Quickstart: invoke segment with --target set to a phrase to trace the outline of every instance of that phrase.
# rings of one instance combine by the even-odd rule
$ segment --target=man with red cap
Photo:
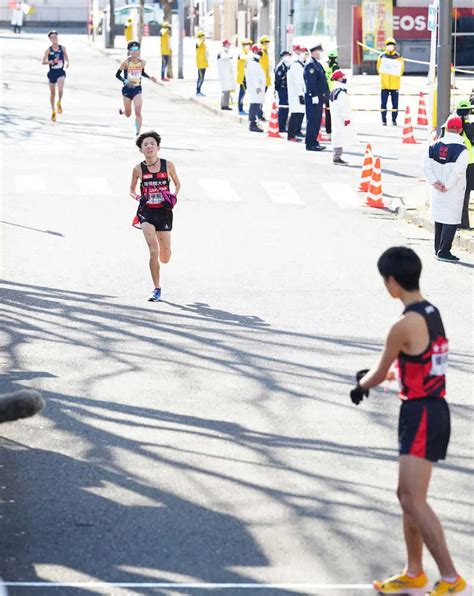
[[[333,84],[329,97],[330,110],[332,115],[332,137],[331,137],[333,149],[333,163],[337,165],[347,165],[347,162],[342,159],[343,146],[348,143],[351,120],[351,108],[349,98],[347,94],[347,83],[346,76],[342,70],[336,70],[331,77]]]
[[[217,63],[219,79],[222,93],[221,100],[221,110],[231,110],[230,104],[230,94],[235,88],[233,67],[229,50],[231,45],[229,39],[224,39],[222,43],[222,49],[217,57]]]
[[[460,116],[450,116],[445,125],[445,134],[429,147],[429,152],[424,159],[424,172],[431,187],[431,217],[435,225],[435,231],[434,246],[437,259],[441,261],[456,262],[460,259],[451,253],[451,248],[457,227],[461,222],[466,180],[466,171],[468,163],[468,152],[461,136],[463,125]]]

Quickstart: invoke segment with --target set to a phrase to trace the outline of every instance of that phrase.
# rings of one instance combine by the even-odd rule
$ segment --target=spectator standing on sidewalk
[[[386,51],[379,56],[377,63],[377,71],[380,75],[381,91],[381,114],[383,126],[387,126],[387,107],[389,95],[391,97],[392,109],[392,122],[393,126],[397,126],[397,122],[399,99],[399,92],[401,84],[401,78],[404,72],[404,60],[396,50],[396,42],[394,38],[388,38],[385,43],[386,45]]]
[[[13,32],[15,33],[21,34],[21,30],[23,26],[24,13],[22,4],[21,2],[17,2],[12,12],[11,20],[11,24],[13,28]]]
[[[332,135],[333,157],[333,164],[346,165],[346,161],[342,160],[343,147],[347,143],[349,135],[348,134],[352,116],[349,98],[347,94],[347,81],[345,73],[340,70],[336,70],[332,75],[331,80],[333,84],[329,99],[332,116],[333,133]]]
[[[304,73],[306,49],[296,44],[293,49],[294,56],[287,75],[289,107],[290,116],[288,124],[288,141],[297,142],[301,139],[297,138],[301,133],[301,127],[303,122],[305,111],[305,90]]]
[[[253,44],[246,66],[245,76],[247,84],[247,90],[249,98],[249,130],[253,132],[264,132],[258,125],[257,122],[265,97],[265,84],[266,80],[265,73],[261,65],[260,61],[262,53],[262,48],[257,44]]]
[[[160,32],[160,37],[161,61],[161,81],[169,81],[168,72],[169,65],[171,58],[171,45],[170,40],[171,26],[167,21],[163,21]]]
[[[238,106],[239,114],[242,115],[247,115],[244,109],[244,99],[246,92],[246,88],[245,69],[250,49],[253,41],[247,38],[243,40],[241,44],[242,48],[238,56],[237,61],[237,77],[236,81],[239,86]]]
[[[329,91],[326,76],[323,66],[319,62],[323,48],[321,44],[318,44],[310,49],[311,57],[304,69],[304,78],[306,89],[305,100],[307,121],[306,136],[306,150],[311,151],[321,151],[326,148],[322,146],[317,141],[321,124],[324,102],[328,99]]]
[[[336,50],[333,50],[328,53],[328,61],[324,68],[325,71],[329,89],[329,93],[333,90],[334,86],[334,82],[332,78],[333,73],[340,69],[338,61],[338,54]],[[325,126],[327,134],[331,134],[332,130],[332,126],[330,106],[329,97],[325,105]]]
[[[274,86],[275,90],[278,95],[279,104],[278,111],[278,116],[279,132],[286,132],[287,128],[288,115],[289,111],[288,104],[288,96],[287,75],[291,62],[291,53],[285,50],[280,53],[280,61],[275,70],[275,81]]]
[[[471,100],[461,100],[457,106],[457,115],[461,117],[463,124],[463,129],[462,136],[469,154],[466,176],[466,189],[464,198],[462,216],[460,228],[465,229],[470,229],[469,212],[469,204],[471,191],[474,191],[474,122],[469,121],[469,115],[471,112]]]
[[[128,18],[125,25],[124,26],[124,32],[125,40],[127,44],[132,41],[134,37],[133,28],[133,22],[132,17]]]
[[[432,220],[435,224],[435,233],[434,246],[437,259],[442,261],[453,262],[459,261],[459,258],[451,254],[451,249],[456,230],[461,221],[463,202],[466,184],[466,172],[468,161],[468,152],[461,136],[462,128],[462,119],[458,116],[450,116],[445,124],[445,135],[430,146],[428,155],[424,158],[424,172],[431,187],[431,214]]]
[[[271,71],[269,51],[270,39],[267,35],[260,36],[260,44],[262,52],[261,56],[260,61],[261,66],[264,71],[265,75],[265,93],[271,85]],[[263,102],[262,104],[259,116],[259,120],[266,121],[263,111]]]
[[[199,31],[197,34],[196,53],[196,62],[198,73],[196,93],[197,96],[204,96],[201,90],[204,81],[206,70],[208,67],[208,54],[207,47],[205,41],[205,35],[203,31]]]
[[[222,49],[217,57],[217,66],[222,95],[221,96],[221,110],[231,110],[230,104],[230,94],[235,88],[233,67],[229,50],[231,45],[229,39],[224,39],[222,43]]]

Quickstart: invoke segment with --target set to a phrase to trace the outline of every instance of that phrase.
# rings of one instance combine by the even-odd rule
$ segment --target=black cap
[[[130,50],[140,49],[140,43],[137,41],[132,41],[127,44],[127,49]]]
[[[280,58],[283,58],[285,56],[291,56],[291,53],[287,50],[283,50],[280,54]]]
[[[323,48],[321,43],[318,44],[310,48],[310,52],[312,52],[316,50],[323,51]]]

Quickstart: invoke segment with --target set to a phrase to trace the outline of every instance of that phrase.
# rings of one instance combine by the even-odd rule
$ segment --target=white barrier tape
[[[358,45],[370,51],[379,55],[382,55],[384,52],[375,49],[366,45],[361,42],[357,41]],[[431,64],[425,61],[421,61],[405,58],[402,59],[407,62],[425,65],[429,66]],[[455,67],[454,70],[455,72],[459,72],[467,74],[474,74],[474,70],[470,70],[462,69]]]

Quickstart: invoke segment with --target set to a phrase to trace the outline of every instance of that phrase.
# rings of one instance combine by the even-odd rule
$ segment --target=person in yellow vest
[[[161,28],[160,34],[161,38],[161,56],[162,60],[161,69],[161,81],[169,81],[169,78],[167,76],[167,71],[169,63],[171,59],[171,49],[170,40],[171,26],[167,21],[163,21]]]
[[[203,31],[199,31],[197,34],[196,53],[196,63],[198,71],[198,75],[196,93],[197,96],[204,96],[201,90],[204,80],[206,70],[208,67],[208,53],[207,48],[205,42],[205,35]]]
[[[127,44],[134,39],[133,26],[133,22],[132,18],[128,18],[126,23],[124,27],[124,34]]]
[[[404,71],[404,60],[396,50],[396,42],[394,38],[388,38],[385,43],[386,45],[386,51],[379,56],[377,63],[377,71],[380,75],[381,91],[381,114],[383,126],[387,126],[387,105],[389,96],[391,97],[392,109],[392,122],[393,126],[397,126],[397,122],[399,99],[399,93],[401,81]]]
[[[269,52],[270,38],[266,35],[260,36],[260,45],[262,49],[262,54],[260,60],[260,64],[265,74],[266,81],[265,94],[271,84],[271,78],[270,69],[271,69]],[[266,120],[263,113],[263,103],[261,109],[259,116],[260,120],[264,121]]]
[[[246,88],[245,69],[248,56],[252,44],[252,40],[247,38],[241,42],[242,47],[241,51],[238,56],[237,61],[237,82],[239,86],[238,106],[239,114],[242,115],[247,115],[248,113],[244,109],[244,99],[246,92]]]
[[[472,100],[466,99],[458,101],[456,114],[461,117],[463,126],[462,135],[465,145],[468,151],[468,164],[466,172],[466,188],[463,205],[461,224],[457,227],[464,229],[470,229],[469,211],[469,207],[471,191],[474,191],[474,121],[470,115],[474,107]]]

